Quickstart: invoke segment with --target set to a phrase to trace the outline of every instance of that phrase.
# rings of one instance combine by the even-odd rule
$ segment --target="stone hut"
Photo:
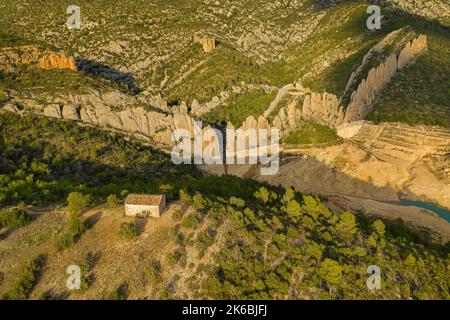
[[[125,212],[126,216],[131,216],[154,217],[160,217],[161,213],[164,209],[166,205],[165,194],[158,195],[132,194],[127,196],[125,203]]]

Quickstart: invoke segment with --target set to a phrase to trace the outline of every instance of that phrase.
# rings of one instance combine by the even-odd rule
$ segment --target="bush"
[[[37,275],[40,270],[42,266],[44,261],[43,256],[38,256],[37,258],[27,263],[23,268],[20,278],[5,295],[4,298],[6,300],[23,300],[28,299],[31,292],[36,284],[37,280]]]
[[[107,197],[107,205],[109,208],[113,208],[118,206],[119,204],[117,197],[115,194],[112,194]]]
[[[180,189],[179,194],[180,201],[184,204],[187,205],[191,204],[192,199],[191,198],[189,194],[183,189]]]
[[[125,222],[120,225],[119,234],[122,239],[130,240],[136,237],[137,235],[137,231],[136,224],[134,223],[127,223]]]
[[[184,218],[181,224],[183,227],[190,228],[195,228],[198,224],[200,221],[200,220],[197,213],[192,213],[190,214]]]
[[[244,207],[245,205],[245,201],[239,198],[235,197],[231,197],[229,200],[230,204],[234,205],[240,208]]]
[[[214,230],[208,229],[206,230],[200,231],[197,236],[197,240],[196,244],[199,251],[199,256],[202,257],[207,248],[214,244],[215,234]]]
[[[86,230],[86,227],[79,217],[77,213],[71,213],[66,227],[67,231],[58,239],[57,246],[60,251],[67,248],[77,241]]]
[[[115,290],[108,295],[107,295],[105,299],[108,300],[126,300],[128,295],[128,284],[126,283],[120,286]]]
[[[155,284],[159,283],[162,279],[162,268],[161,264],[158,260],[154,260],[154,262],[153,260],[148,268],[147,267],[147,272],[149,276],[152,283]]]
[[[69,211],[74,212],[79,212],[85,210],[89,205],[92,201],[92,199],[91,195],[84,195],[80,193],[76,192],[72,192],[68,195],[67,199],[68,207]]]
[[[14,209],[14,210],[0,214],[0,228],[2,227],[15,228],[19,228],[24,226],[31,222],[32,220],[31,216],[25,210],[21,209]]]
[[[177,210],[173,212],[172,216],[173,220],[176,220],[177,221],[182,219],[183,215],[183,213],[179,210]]]

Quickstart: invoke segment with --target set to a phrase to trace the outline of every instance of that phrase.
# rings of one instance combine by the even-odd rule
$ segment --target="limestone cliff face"
[[[342,123],[343,119],[343,108],[339,104],[338,98],[334,94],[326,93],[321,94],[312,92],[310,95],[306,95],[304,101],[302,110],[302,114],[303,118],[309,120],[313,120],[319,123],[328,125],[333,127]]]
[[[302,117],[302,112],[297,106],[296,101],[292,101],[286,108],[281,108],[278,114],[274,118],[272,122],[272,126],[279,129],[284,137],[285,136],[292,131],[297,127]]]
[[[192,128],[193,119],[186,115],[175,113],[173,116],[153,111],[148,112],[141,108],[130,108],[120,111],[114,111],[108,105],[94,106],[83,106],[78,108],[71,104],[66,104],[62,106],[58,104],[52,104],[45,107],[41,112],[44,115],[49,117],[80,121],[85,123],[122,131],[129,134],[137,134],[145,138],[150,138],[165,145],[171,145],[170,137],[172,133],[172,129],[182,127]]]
[[[425,35],[420,35],[420,36],[407,44],[401,51],[399,55],[393,54],[386,59],[385,62],[374,68],[369,71],[367,78],[362,80],[357,89],[357,90],[352,93],[350,102],[346,110],[344,121],[347,122],[361,120],[365,119],[372,110],[373,104],[377,96],[398,70],[413,62],[415,58],[425,50],[427,46],[427,39]]]
[[[46,54],[39,60],[38,65],[39,68],[47,70],[52,69],[71,69],[69,70],[77,71],[77,67],[74,59],[63,52],[57,53],[56,53],[51,52]]]

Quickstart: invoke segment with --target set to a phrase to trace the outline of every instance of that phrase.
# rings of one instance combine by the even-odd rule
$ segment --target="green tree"
[[[14,229],[22,227],[26,225],[32,221],[31,217],[26,210],[20,209],[13,209],[13,210],[2,213],[0,213],[0,228],[3,227],[13,228]]]
[[[295,200],[290,200],[287,204],[284,210],[288,215],[288,216],[292,218],[296,218],[300,217],[302,212],[300,204]]]
[[[180,201],[184,204],[187,205],[191,204],[192,199],[191,198],[189,194],[188,194],[186,190],[182,189],[180,189],[179,194]]]
[[[377,219],[373,224],[373,227],[376,233],[381,237],[383,237],[385,233],[385,225],[381,220]]]
[[[91,203],[92,199],[90,195],[84,195],[80,193],[76,192],[72,192],[68,195],[67,199],[68,207],[69,211],[73,212],[77,212],[77,213],[86,209],[90,203]]]
[[[291,188],[287,188],[283,196],[283,202],[286,204],[293,200],[295,196],[295,191]]]
[[[342,279],[342,268],[337,261],[327,258],[321,263],[321,265],[319,270],[319,274],[322,279],[325,280],[331,292],[331,289],[338,286],[340,283]]]
[[[347,240],[350,240],[356,232],[356,220],[355,216],[351,213],[349,212],[345,212],[339,217],[339,221],[336,225],[336,230],[341,236],[343,238]]]
[[[244,207],[245,205],[245,201],[239,198],[235,197],[231,197],[229,200],[230,204],[234,205],[240,208]]]
[[[258,199],[262,201],[263,203],[267,203],[269,200],[270,194],[268,190],[264,187],[260,187],[259,190],[254,193],[254,196]]]

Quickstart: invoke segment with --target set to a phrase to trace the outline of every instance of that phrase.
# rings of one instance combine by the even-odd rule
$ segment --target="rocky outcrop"
[[[280,109],[279,113],[275,116],[272,122],[272,127],[280,129],[282,135],[285,136],[292,131],[297,127],[302,117],[302,112],[297,106],[296,101],[292,101],[287,107],[286,110],[284,107]]]
[[[58,118],[62,118],[61,108],[60,105],[59,105],[53,104],[55,105],[49,105],[43,109],[43,114],[48,117]]]
[[[368,74],[367,78],[362,80],[357,89],[351,96],[350,104],[348,105],[345,116],[345,120],[347,122],[365,119],[372,110],[372,106],[375,100],[377,95],[391,79],[397,70],[397,58],[395,54],[391,54],[386,61],[377,67],[371,69]]]
[[[326,92],[322,94],[314,92],[305,96],[302,111],[302,116],[304,119],[311,120],[334,127],[342,123],[343,119],[343,108],[339,104],[338,98],[334,94],[326,93]]]
[[[421,53],[427,48],[427,37],[424,35],[420,35],[419,37],[408,43],[404,49],[400,52],[398,59],[397,65],[398,69],[400,69],[404,67],[410,63]]]
[[[0,108],[0,112],[9,112],[16,113],[16,114],[20,113],[20,111],[17,106],[11,103],[7,103],[7,104]]]
[[[299,94],[303,96],[303,104],[301,110],[297,108],[295,102],[291,102],[287,108],[282,107],[272,120],[271,126],[280,129],[282,135],[286,135],[297,127],[301,119],[310,120],[315,122],[333,127],[338,127],[345,123],[361,120],[365,119],[371,111],[376,98],[386,84],[390,82],[392,78],[397,71],[413,61],[421,53],[426,49],[427,43],[426,35],[422,35],[408,43],[400,52],[398,56],[393,53],[382,63],[368,72],[367,77],[360,82],[356,90],[351,93],[350,102],[346,108],[342,105],[337,96],[328,92],[320,93],[312,92],[297,85],[289,84],[280,89],[276,97],[261,117],[266,119],[273,113],[281,99],[291,90],[296,89],[300,89]],[[367,64],[369,59],[375,52],[379,52],[396,36],[397,32],[393,32],[371,49],[369,53],[363,58],[363,65]],[[251,116],[243,123],[242,128],[258,128],[258,124],[255,118]],[[362,66],[356,72],[352,74],[348,84],[346,90],[350,88],[356,76],[356,73],[362,72]],[[345,128],[349,132],[354,129]]]
[[[215,96],[211,99],[212,100],[205,103],[201,104],[195,99],[194,98],[191,104],[191,109],[190,111],[193,116],[199,117],[211,111],[221,105],[227,102],[231,95],[227,92],[223,91],[217,96]]]
[[[24,65],[36,64],[38,68],[47,70],[52,69],[69,69],[77,72],[77,68],[75,60],[64,52],[43,52],[37,45],[24,45],[26,46],[9,47],[0,49],[0,71],[9,72],[13,72],[17,66]]]
[[[207,37],[195,36],[194,39],[194,41],[201,44],[205,53],[209,53],[213,51],[216,47],[216,42],[214,37]]]
[[[74,59],[63,52],[57,53],[49,52],[51,53],[47,53],[39,60],[38,65],[39,68],[47,70],[52,69],[67,69],[75,71],[77,71],[77,67]]]
[[[66,104],[68,105],[64,105],[62,109],[62,117],[66,119],[73,120],[80,120],[80,116],[75,106],[70,104]]]
[[[293,84],[289,84],[279,89],[275,98],[271,103],[268,108],[264,113],[264,117],[269,117],[271,113],[275,110],[277,106],[286,94],[288,94],[289,90],[291,90],[295,88],[295,85]]]

